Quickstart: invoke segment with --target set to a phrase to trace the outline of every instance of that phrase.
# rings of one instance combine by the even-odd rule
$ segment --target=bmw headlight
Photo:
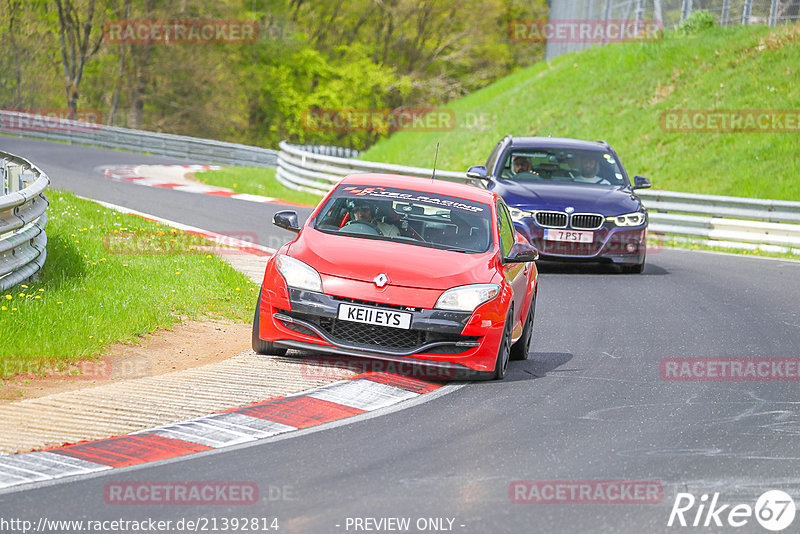
[[[303,262],[294,258],[284,255],[279,255],[276,260],[276,266],[278,270],[284,278],[288,287],[292,288],[318,292],[322,292],[321,278],[318,272],[310,266]]]
[[[513,221],[519,222],[526,218],[531,218],[535,215],[533,212],[519,209],[513,207],[509,207],[509,211]]]
[[[645,222],[646,216],[644,212],[636,212],[615,216],[607,217],[607,221],[615,224],[618,226],[640,226]]]
[[[436,309],[471,312],[480,305],[490,300],[498,295],[500,290],[499,286],[495,284],[473,284],[471,285],[459,286],[446,291],[439,297],[434,308]]]

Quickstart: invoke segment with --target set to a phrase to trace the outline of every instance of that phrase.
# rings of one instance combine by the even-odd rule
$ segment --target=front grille
[[[602,215],[592,214],[573,214],[570,221],[570,225],[573,229],[586,230],[595,230],[601,228],[604,222],[604,218]]]
[[[446,334],[410,329],[410,330],[345,321],[332,317],[326,317],[275,309],[279,312],[314,325],[327,335],[332,341],[353,345],[358,345],[374,349],[410,350],[428,343],[443,341],[453,344],[426,349],[426,352],[439,353],[456,353],[465,351],[472,347],[457,347],[454,343],[463,342],[473,342],[478,340],[478,336],[464,336],[457,334]],[[286,322],[287,327],[298,332],[316,335],[304,326]]]
[[[333,338],[361,345],[377,346],[398,349],[410,349],[423,344],[423,336],[421,331],[400,329],[345,321],[332,318],[321,318],[319,325],[327,334]]]
[[[556,228],[564,228],[567,224],[567,216],[565,213],[557,212],[536,212],[536,223],[543,227]]]

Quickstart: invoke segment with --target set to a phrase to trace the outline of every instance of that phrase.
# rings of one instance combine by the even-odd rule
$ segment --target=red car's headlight
[[[444,292],[437,301],[433,308],[447,310],[472,312],[480,305],[490,300],[498,295],[500,291],[500,287],[496,284],[473,284],[452,288]]]
[[[276,267],[284,278],[288,287],[292,288],[318,292],[322,292],[321,278],[318,272],[310,266],[303,262],[292,257],[280,254],[276,259]]]

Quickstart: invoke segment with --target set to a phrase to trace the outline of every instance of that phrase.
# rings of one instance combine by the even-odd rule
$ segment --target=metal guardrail
[[[46,174],[26,159],[6,153],[0,152],[0,291],[4,291],[36,274],[45,264],[47,238],[45,232],[48,202],[43,192],[50,182]]]
[[[116,127],[14,111],[0,110],[0,132],[20,136],[62,141],[101,147],[122,149],[217,164],[268,167],[276,167],[277,151],[253,146],[192,137]]]
[[[324,195],[344,176],[355,173],[378,173],[401,174],[410,176],[431,177],[433,169],[414,167],[373,162],[346,157],[330,156],[309,151],[303,147],[291,145],[284,141],[279,144],[281,150],[278,155],[276,176],[279,182],[290,188]],[[466,178],[463,172],[442,171],[437,169],[435,174],[436,178],[480,186],[479,181]]]
[[[707,242],[725,247],[748,248],[761,248],[778,252],[793,250],[800,254],[800,211],[800,202],[693,194],[655,190],[637,190],[648,210],[650,219],[649,230],[653,233],[679,237],[683,240]],[[325,195],[344,175],[361,172],[386,173],[430,177],[433,169],[388,164],[319,154],[314,151],[329,151],[291,145],[281,141],[276,178],[287,187]],[[436,170],[436,178],[482,186],[480,181],[467,178],[464,172],[442,171]]]

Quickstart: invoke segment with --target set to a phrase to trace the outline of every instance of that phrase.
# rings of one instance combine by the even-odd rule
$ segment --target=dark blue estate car
[[[546,137],[513,137],[508,135],[496,145],[485,165],[469,167],[468,176],[486,181],[486,187],[500,194],[508,205],[516,227],[540,252],[540,259],[602,261],[620,264],[624,272],[643,272],[646,254],[647,211],[633,190],[652,186],[647,178],[636,175],[632,184],[616,153],[606,142]]]

